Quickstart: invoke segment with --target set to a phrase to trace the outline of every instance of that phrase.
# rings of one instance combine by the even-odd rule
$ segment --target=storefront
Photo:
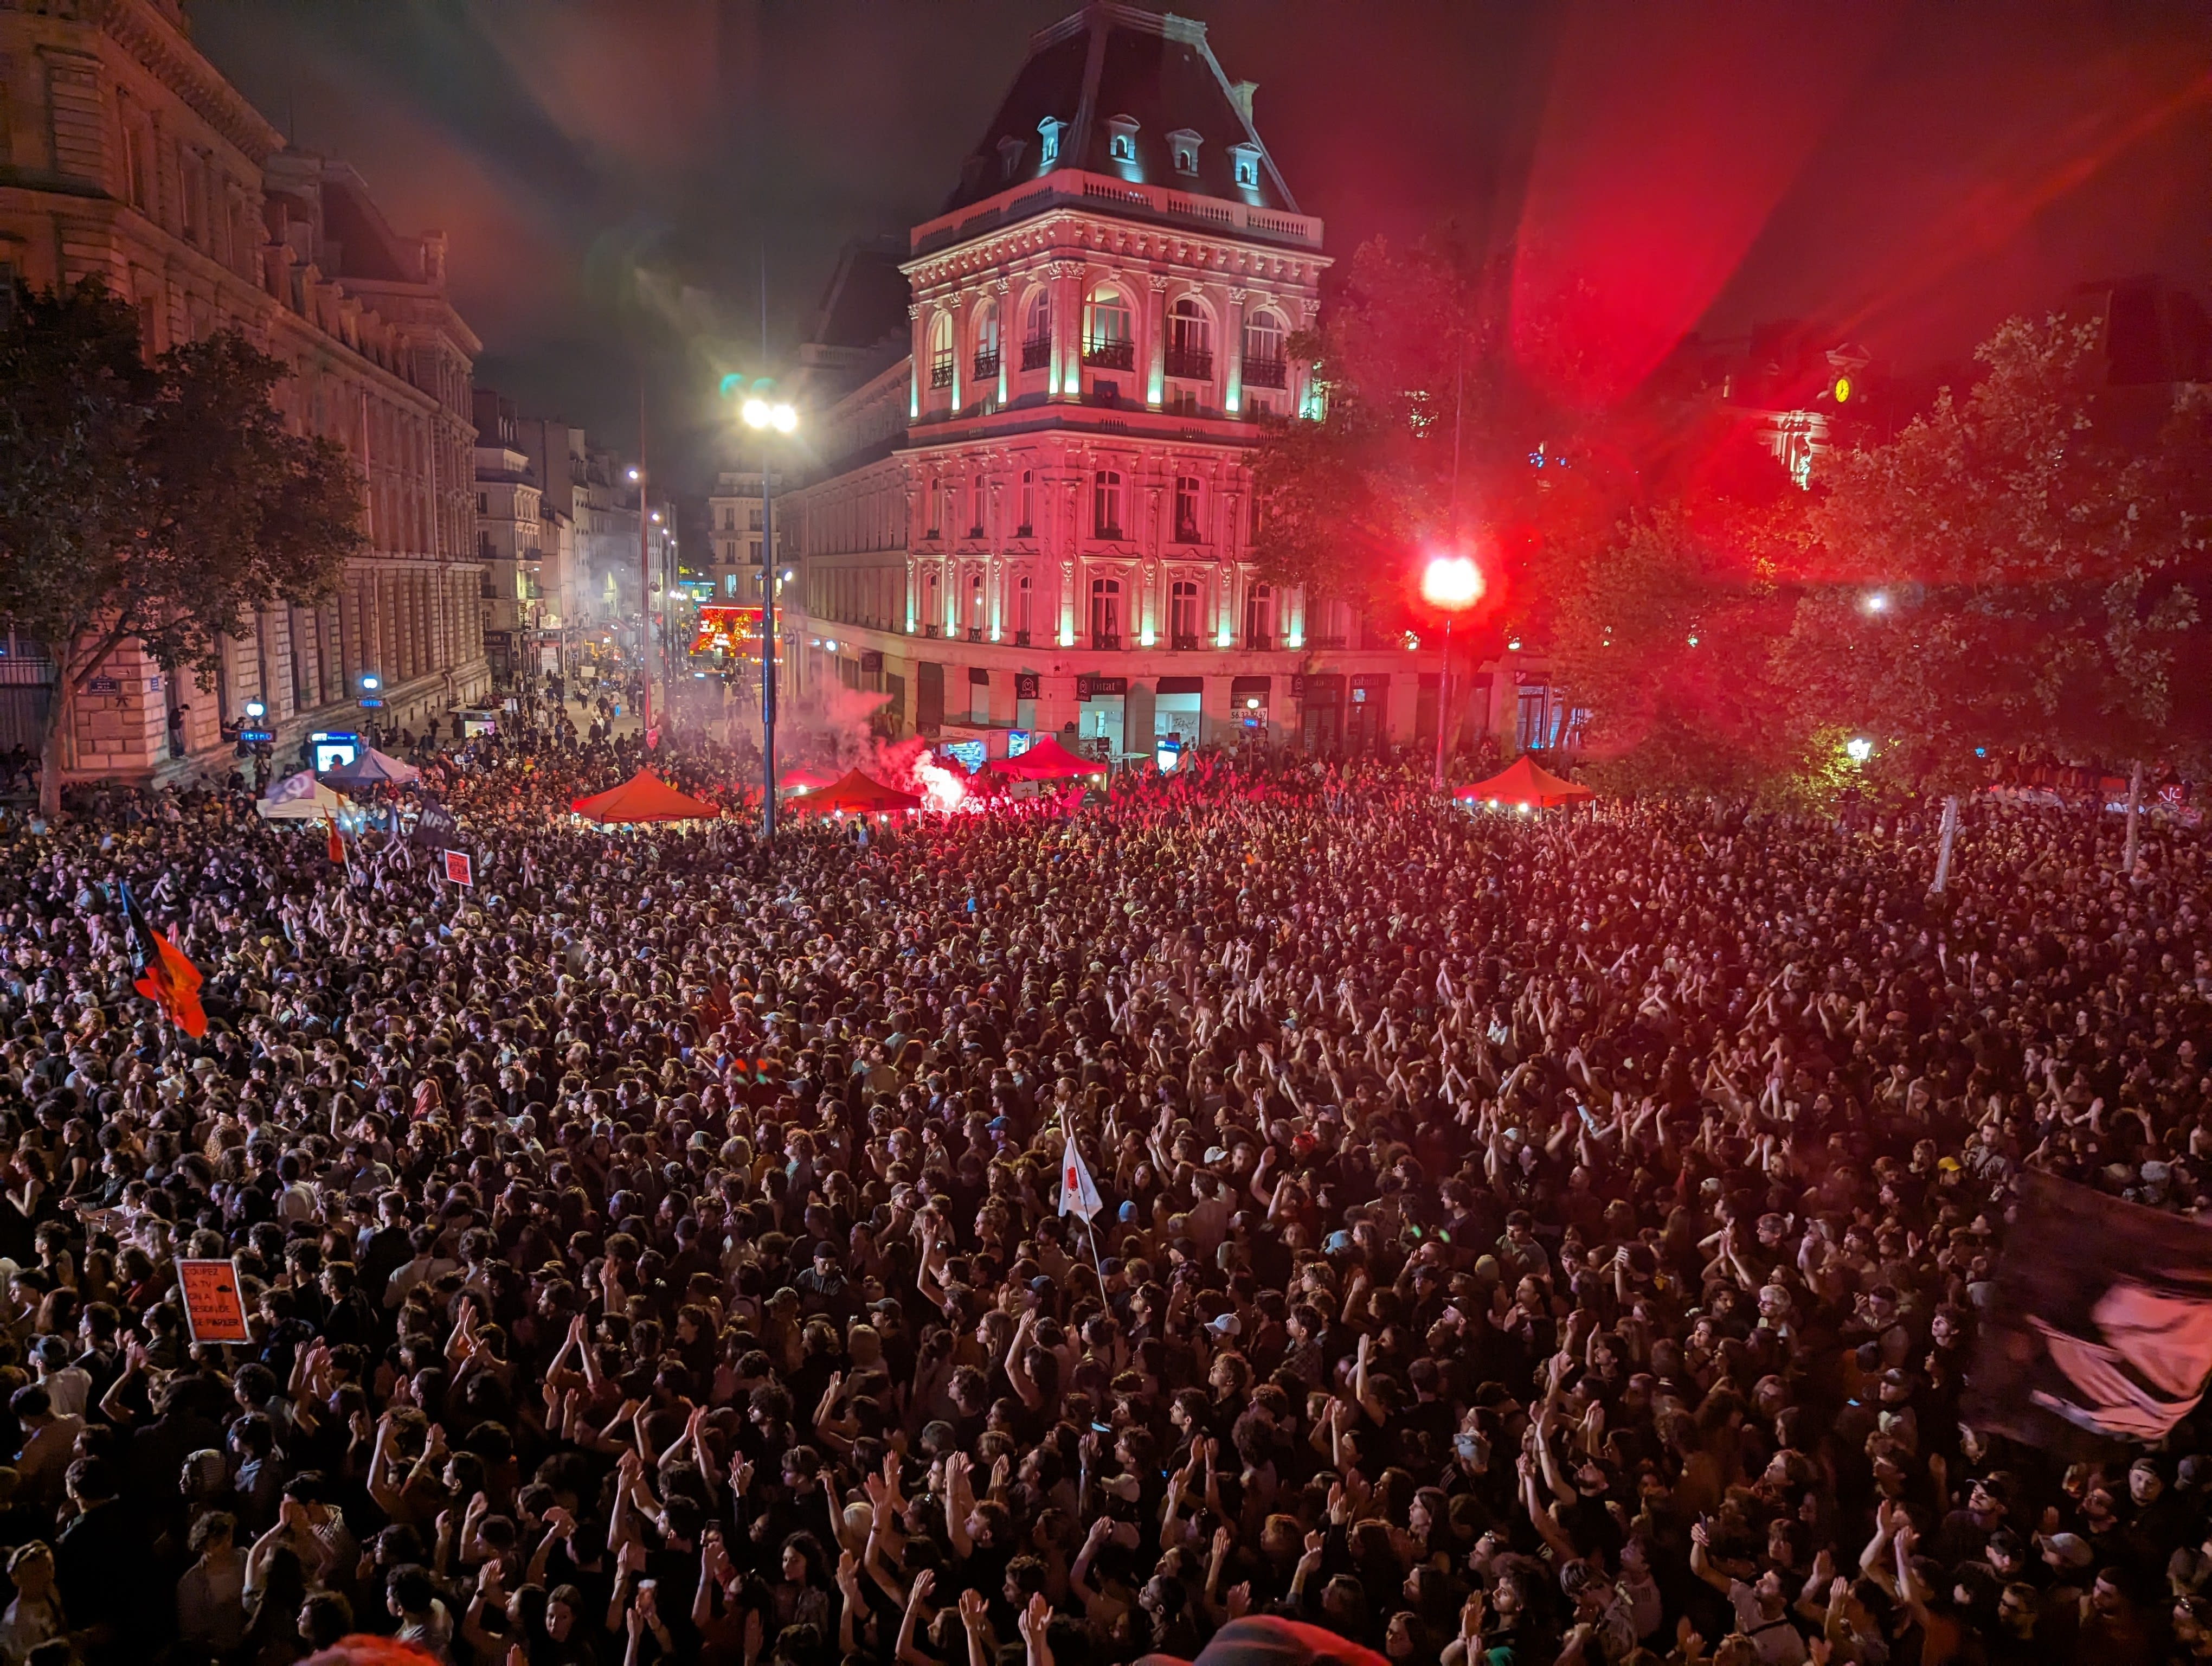
[[[1125,751],[1125,710],[1130,683],[1127,677],[1084,674],[1076,678],[1079,708],[1078,733],[1084,755],[1120,757]]]
[[[1293,696],[1299,707],[1299,745],[1308,753],[1334,754],[1341,749],[1344,738],[1345,676],[1336,673],[1311,673],[1293,677]]]
[[[1267,676],[1238,676],[1232,678],[1231,689],[1231,717],[1238,739],[1267,739],[1270,732],[1270,696],[1273,678]]]
[[[1346,751],[1352,755],[1377,753],[1386,749],[1390,739],[1389,708],[1389,674],[1354,674],[1350,679],[1350,702],[1345,714],[1344,741]]]

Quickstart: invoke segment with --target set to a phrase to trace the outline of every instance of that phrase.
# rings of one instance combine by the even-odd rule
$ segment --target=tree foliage
[[[1626,508],[1625,477],[1607,447],[1591,442],[1589,416],[1558,407],[1518,372],[1510,339],[1510,252],[1481,259],[1448,229],[1403,247],[1377,239],[1360,246],[1334,285],[1319,331],[1294,338],[1291,352],[1312,360],[1327,392],[1322,416],[1270,423],[1253,464],[1261,525],[1254,555],[1264,577],[1353,604],[1389,625],[1407,617],[1426,554],[1437,548],[1471,549],[1483,564],[1492,593],[1485,613],[1493,626],[1521,620],[1547,593],[1531,580],[1553,550],[1576,546],[1600,532]],[[1525,341],[1542,321],[1522,319],[1516,336]]]
[[[358,472],[335,441],[289,433],[270,396],[289,368],[232,331],[173,348],[149,362],[142,355],[137,315],[94,279],[63,291],[23,296],[12,326],[0,334],[0,623],[46,645],[58,671],[46,739],[43,796],[49,814],[58,806],[58,745],[82,689],[116,649],[135,637],[163,669],[212,672],[222,636],[246,634],[256,612],[280,605],[313,605],[334,593],[348,557],[362,549]]]
[[[2205,410],[2192,393],[2162,414],[2130,410],[2130,398],[2152,391],[2100,387],[2096,325],[2052,319],[2008,321],[1977,352],[1986,374],[1962,398],[1947,392],[1887,444],[1838,456],[1804,522],[1802,592],[1776,660],[1803,714],[1841,718],[1875,737],[1894,772],[1921,785],[1952,789],[1979,775],[1974,754],[2027,748],[2063,758],[2204,756],[2199,603],[2212,511]]]

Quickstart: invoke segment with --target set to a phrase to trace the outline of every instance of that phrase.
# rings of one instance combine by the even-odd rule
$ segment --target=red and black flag
[[[333,863],[344,865],[347,860],[346,848],[342,834],[335,821],[326,819],[328,858]]]
[[[207,1019],[197,993],[203,981],[201,973],[167,935],[152,928],[124,882],[119,887],[129,932],[135,969],[139,974],[132,987],[161,1008],[165,1015],[184,1032],[198,1039],[207,1033]]]

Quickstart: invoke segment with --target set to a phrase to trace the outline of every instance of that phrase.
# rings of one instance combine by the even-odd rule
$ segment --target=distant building
[[[356,727],[362,674],[381,678],[384,722],[417,728],[489,691],[475,538],[471,377],[480,344],[448,301],[443,235],[401,237],[384,221],[360,177],[343,163],[285,149],[283,138],[196,49],[179,0],[106,0],[100,5],[0,6],[0,277],[45,289],[97,274],[137,308],[149,353],[234,325],[298,369],[275,396],[294,429],[338,441],[362,470],[367,553],[349,564],[341,596],[322,607],[265,612],[249,636],[228,642],[214,678],[166,677],[135,644],[113,654],[79,705],[64,755],[72,777],[149,778],[224,757],[247,700],[263,701],[285,757],[307,730]],[[0,742],[36,743],[51,697],[53,668],[44,645],[15,642],[0,665]]]
[[[719,475],[715,489],[708,501],[710,560],[708,569],[714,602],[722,605],[759,605],[763,595],[762,586],[764,508],[761,472],[726,471]],[[775,477],[775,491],[781,494],[787,485],[782,475]]]
[[[1273,588],[1253,570],[1250,458],[1259,419],[1300,415],[1314,392],[1286,343],[1314,319],[1324,268],[1321,222],[1300,211],[1253,125],[1252,86],[1226,78],[1197,21],[1099,3],[1040,33],[939,216],[912,228],[896,264],[877,246],[854,246],[840,263],[805,361],[813,398],[804,441],[819,473],[775,508],[778,536],[796,534],[796,581],[786,590],[781,649],[800,694],[830,683],[884,694],[886,727],[1006,750],[1011,730],[1048,731],[1117,756],[1151,757],[1157,742],[1265,734],[1328,749],[1412,737],[1425,720],[1419,661],[1400,641],[1371,641],[1357,617]]]

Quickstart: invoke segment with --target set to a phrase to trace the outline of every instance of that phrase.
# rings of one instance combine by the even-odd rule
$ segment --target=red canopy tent
[[[859,813],[896,812],[919,809],[923,800],[917,795],[905,793],[878,782],[854,769],[830,786],[806,793],[795,807],[823,813],[839,812]]]
[[[779,789],[786,793],[807,793],[835,785],[840,777],[832,770],[811,765],[798,765],[786,771],[779,780]]]
[[[1022,755],[995,762],[994,766],[1016,779],[1033,781],[1093,775],[1104,773],[1104,767],[1096,761],[1085,759],[1069,752],[1054,739],[1047,736]]]
[[[1492,778],[1460,787],[1454,795],[1457,800],[1540,807],[1591,801],[1596,797],[1592,789],[1549,773],[1524,753]]]
[[[720,806],[686,796],[642,768],[627,781],[602,793],[572,800],[570,810],[600,824],[634,824],[718,818],[722,812]]]

